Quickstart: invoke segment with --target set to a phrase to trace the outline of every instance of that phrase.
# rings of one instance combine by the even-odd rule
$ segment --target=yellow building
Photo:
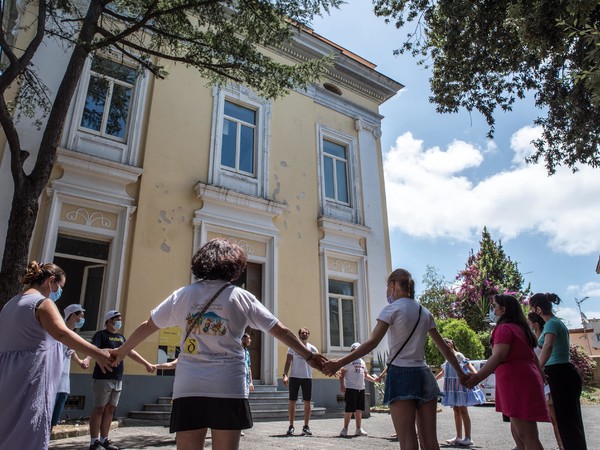
[[[167,80],[157,80],[129,65],[126,57],[98,54],[89,59],[70,109],[52,176],[43,197],[31,248],[31,259],[57,262],[68,274],[68,284],[58,307],[80,302],[86,310],[86,323],[81,333],[88,338],[103,325],[103,313],[114,308],[123,313],[125,337],[149,315],[150,310],[179,287],[191,281],[190,256],[202,244],[216,235],[230,238],[247,250],[249,265],[241,283],[294,331],[303,325],[311,329],[311,343],[330,358],[347,353],[353,342],[366,340],[385,301],[385,278],[391,266],[380,141],[382,117],[378,108],[403,86],[376,71],[374,65],[309,30],[296,36],[292,42],[271,50],[274,57],[295,62],[336,53],[335,63],[323,83],[270,102],[241,85],[212,88],[193,69],[171,64]],[[128,360],[118,416],[169,393],[173,378],[148,375],[142,367]],[[276,385],[281,377],[287,349],[266,335],[254,332],[253,375],[264,384]],[[50,39],[36,61],[50,90],[56,89],[69,56]],[[137,350],[151,362],[175,357],[179,330],[165,330],[140,345]],[[12,191],[8,150],[3,149],[1,167],[0,249],[3,249]],[[79,416],[91,411],[90,372],[73,367],[72,395],[80,395]],[[322,407],[336,403],[335,395],[328,392],[336,381],[316,374],[314,403]],[[18,124],[28,151],[34,151],[40,138],[38,130],[25,120]]]

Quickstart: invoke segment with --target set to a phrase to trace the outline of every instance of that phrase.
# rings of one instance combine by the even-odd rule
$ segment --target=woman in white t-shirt
[[[217,238],[209,241],[199,249],[192,259],[192,273],[200,280],[177,290],[151,311],[149,318],[138,327],[124,345],[113,351],[117,363],[133,348],[160,328],[178,326],[182,331],[180,348],[174,382],[170,431],[176,433],[177,449],[203,449],[207,430],[211,429],[212,449],[238,449],[241,430],[253,427],[246,386],[246,368],[244,350],[240,344],[241,339],[247,326],[267,332],[297,352],[313,367],[320,367],[325,359],[322,355],[314,354],[249,292],[230,283],[238,278],[246,268],[246,254],[240,246],[224,239]]]
[[[370,338],[353,352],[337,360],[331,360],[323,365],[323,372],[332,376],[344,365],[371,352],[388,333],[389,353],[384,402],[389,405],[393,423],[402,450],[420,448],[430,450],[439,449],[436,428],[436,415],[437,399],[440,391],[433,375],[424,359],[424,347],[428,334],[447,360],[459,375],[461,382],[466,382],[468,375],[463,372],[454,354],[448,347],[439,333],[431,313],[414,300],[414,281],[409,272],[403,269],[397,269],[390,274],[387,281],[387,295],[391,302],[381,312]],[[418,437],[414,427],[419,422]]]

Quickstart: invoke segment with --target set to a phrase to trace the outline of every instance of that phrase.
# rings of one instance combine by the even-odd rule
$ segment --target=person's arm
[[[467,370],[471,373],[473,374],[477,373],[477,371],[473,365],[469,362],[466,365]]]
[[[437,329],[438,328],[433,328],[428,331],[431,338],[443,355],[448,363],[450,363],[455,370],[462,385],[465,383],[469,377],[462,369],[453,351],[447,345]]]
[[[468,382],[464,385],[468,388],[472,388],[490,375],[506,358],[510,350],[510,345],[505,343],[499,343],[494,345],[491,356],[482,368],[477,373],[470,376]]]
[[[249,391],[254,391],[253,378],[252,373],[251,364],[249,364],[248,367],[250,383],[249,386]]]
[[[372,332],[370,337],[355,350],[340,359],[327,361],[323,366],[323,373],[330,376],[334,375],[340,368],[358,358],[360,358],[373,350],[381,341],[385,335],[390,325],[380,320],[378,320],[376,325]]]
[[[115,358],[113,364],[115,367],[140,343],[157,331],[159,328],[153,321],[150,316],[146,321],[139,325],[129,338],[124,344],[116,349],[110,351]],[[141,362],[139,363],[143,364],[145,363]]]
[[[153,364],[151,364],[140,355],[137,351],[133,350],[131,350],[128,354],[129,357],[133,360],[146,368],[147,372],[152,373],[154,372],[156,368]]]
[[[444,375],[445,371],[443,367],[444,366],[442,366],[439,372],[436,374],[435,379],[438,380]]]
[[[556,338],[555,334],[547,332],[544,336],[544,343],[541,351],[539,357],[539,363],[541,367],[544,367],[546,363],[550,357],[553,350],[553,346]]]
[[[86,354],[95,359],[99,366],[103,372],[112,371],[110,354],[107,350],[101,349],[89,343],[76,333],[67,327],[54,302],[49,299],[45,299],[37,308],[36,315],[42,327],[55,339],[72,349]]]
[[[382,372],[379,375],[376,379],[376,382],[380,382],[385,376],[387,373],[387,365]]]
[[[347,371],[347,370],[342,368],[340,372],[339,381],[340,379],[340,389],[341,393],[345,394],[346,390],[345,383],[345,375]]]
[[[284,386],[286,387],[288,386],[289,378],[288,374],[293,360],[293,355],[288,353],[286,358],[286,362],[285,362],[283,375],[282,380]]]
[[[377,379],[372,376],[367,372],[365,370],[365,379],[373,383],[377,382]]]
[[[153,365],[155,369],[166,370],[172,370],[176,369],[178,358],[174,360],[166,363],[155,364]]]
[[[77,363],[81,368],[86,369],[89,367],[89,362],[87,357],[82,360],[83,359],[80,359],[76,352],[73,352],[72,357]]]

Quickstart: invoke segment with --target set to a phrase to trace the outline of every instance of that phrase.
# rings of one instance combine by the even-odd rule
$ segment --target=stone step
[[[170,419],[170,411],[131,411],[128,416],[133,419],[155,421],[158,423],[165,425],[169,423]],[[267,410],[263,409],[255,409],[251,408],[253,420],[257,421],[280,420],[284,420],[288,418],[288,412],[287,408],[279,409],[271,409]],[[311,413],[312,418],[324,415],[326,412],[326,408],[318,407],[313,407]],[[303,416],[303,410],[297,407],[295,417],[300,420]]]
[[[271,385],[263,385],[257,383],[254,390],[250,395],[249,400],[252,413],[253,419],[258,421],[277,420],[285,420],[288,416],[288,391],[278,391],[276,387]],[[168,424],[170,417],[171,401],[171,397],[161,397],[157,399],[157,403],[144,405],[144,411],[134,411],[130,412],[129,417],[134,419],[155,421],[162,424]],[[326,409],[321,407],[312,406],[312,417],[320,416],[326,413]],[[296,418],[303,418],[303,404],[300,400],[296,406]]]

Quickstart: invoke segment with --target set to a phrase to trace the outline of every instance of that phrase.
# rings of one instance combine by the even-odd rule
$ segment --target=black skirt
[[[170,432],[188,431],[206,428],[221,430],[243,430],[253,427],[252,417],[248,399],[201,397],[184,397],[175,399],[172,404],[170,424]]]

